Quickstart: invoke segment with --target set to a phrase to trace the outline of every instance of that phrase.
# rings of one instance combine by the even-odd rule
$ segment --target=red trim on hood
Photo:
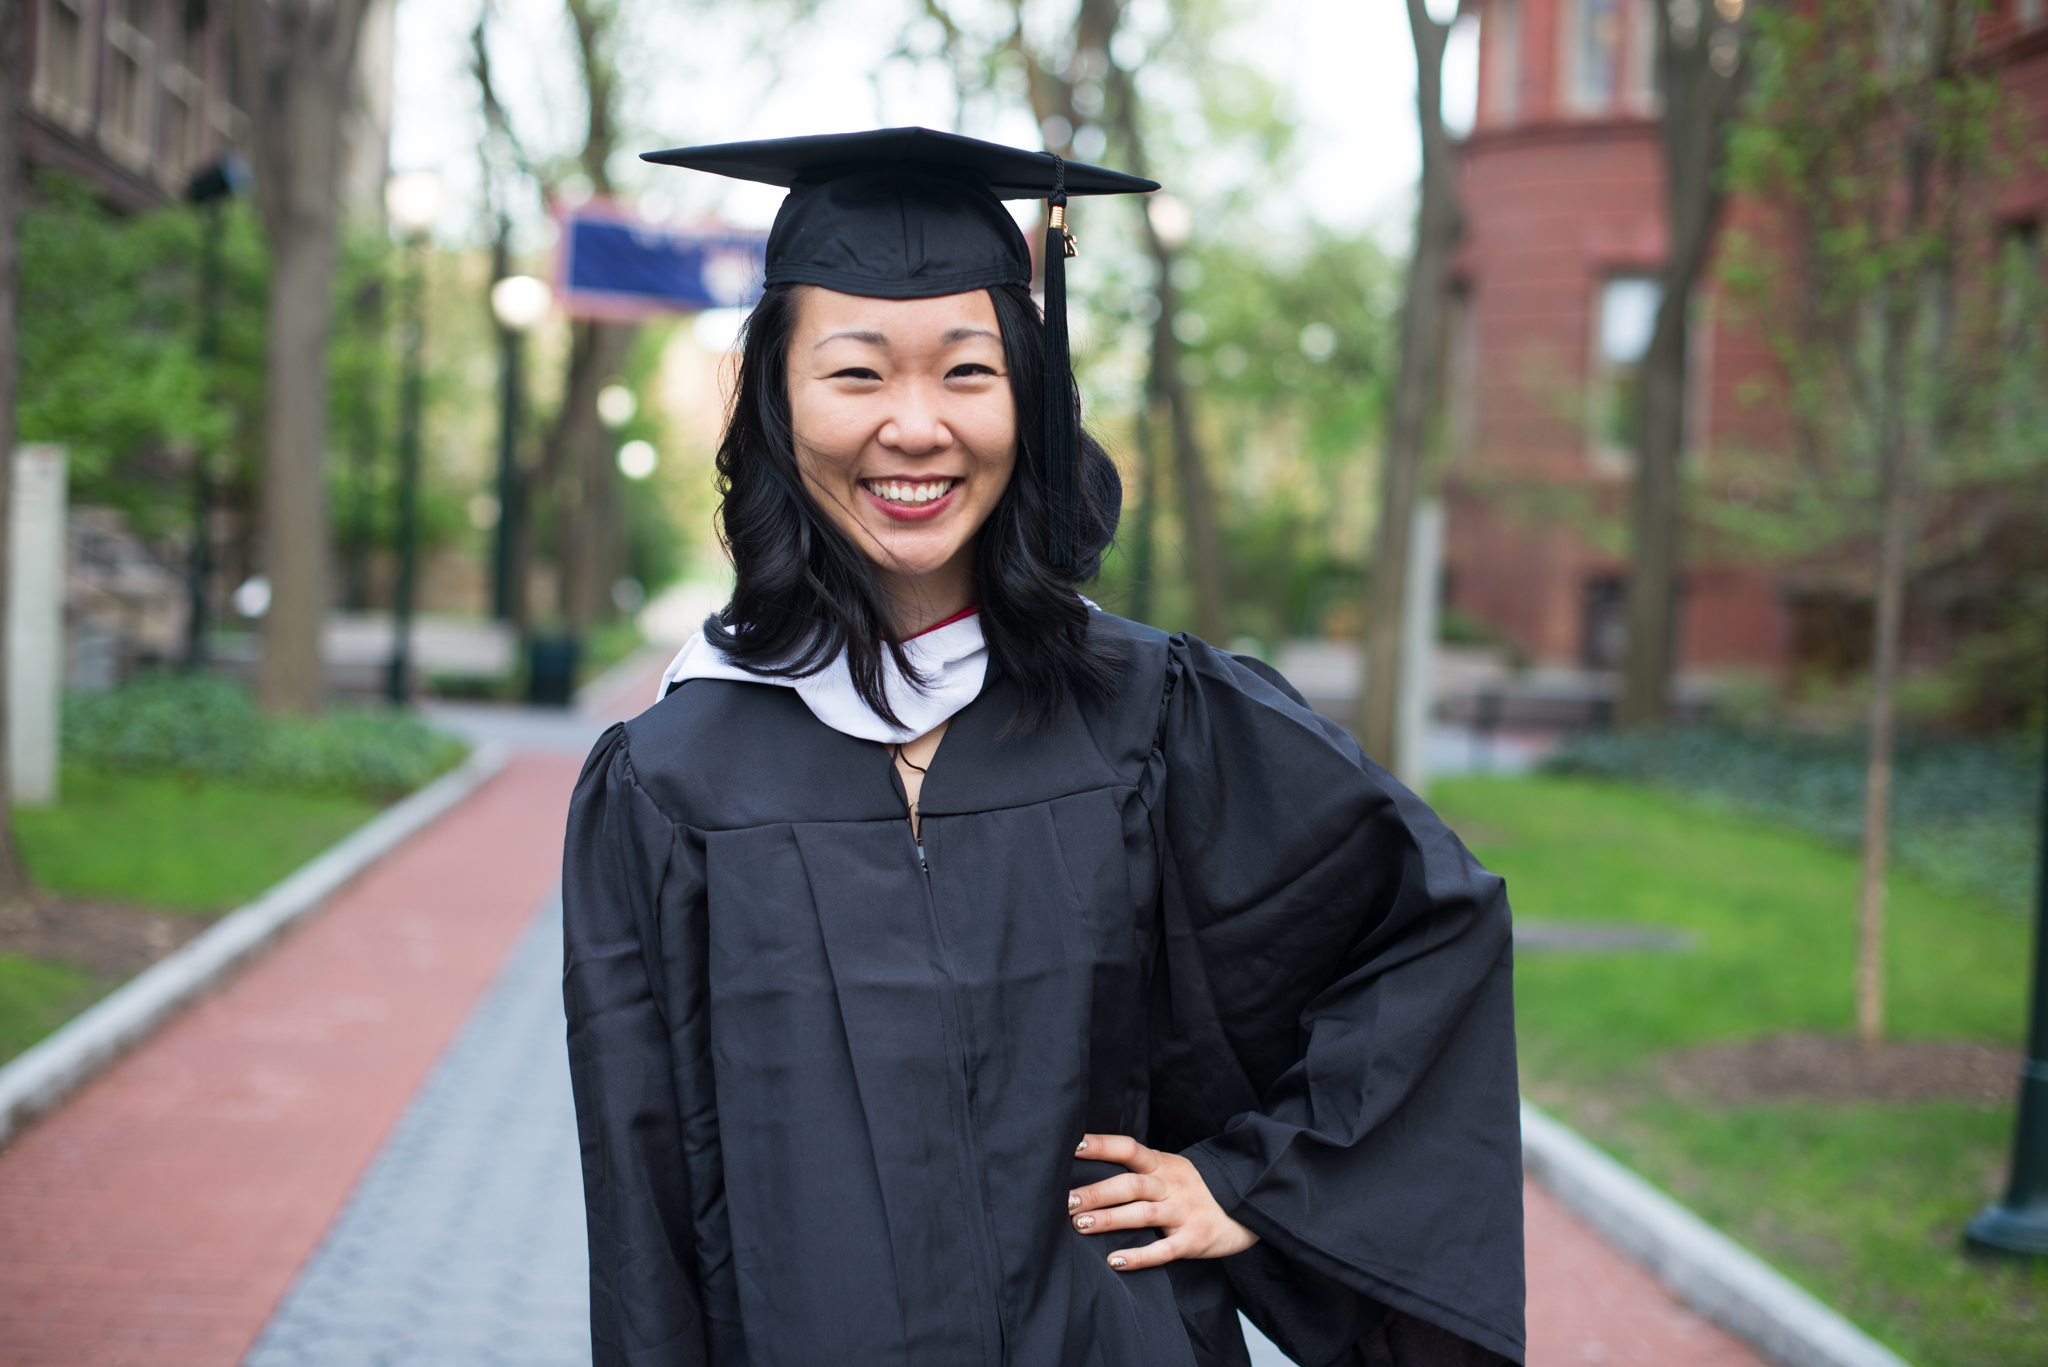
[[[978,613],[978,605],[971,604],[958,612],[904,639],[905,642],[956,623]]]

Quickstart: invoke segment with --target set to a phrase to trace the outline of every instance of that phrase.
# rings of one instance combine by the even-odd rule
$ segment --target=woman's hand
[[[1157,1227],[1166,1236],[1148,1244],[1111,1253],[1109,1266],[1124,1271],[1162,1265],[1175,1260],[1224,1257],[1247,1249],[1258,1241],[1257,1236],[1224,1213],[1192,1162],[1177,1154],[1152,1150],[1124,1135],[1086,1135],[1076,1149],[1075,1156],[1120,1164],[1130,1172],[1070,1192],[1067,1205],[1074,1228],[1086,1234]]]

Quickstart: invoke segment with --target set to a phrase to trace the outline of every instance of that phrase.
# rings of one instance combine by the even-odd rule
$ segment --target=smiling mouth
[[[898,480],[862,480],[861,484],[866,491],[883,502],[906,508],[916,508],[932,503],[949,493],[961,480],[948,477],[936,479],[916,481]]]

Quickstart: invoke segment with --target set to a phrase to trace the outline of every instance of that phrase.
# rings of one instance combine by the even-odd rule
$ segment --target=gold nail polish
[[[1080,1197],[1076,1194],[1070,1193],[1067,1203],[1067,1208],[1071,1211],[1075,1209],[1080,1203]]]
[[[1126,1259],[1120,1255],[1110,1257],[1109,1262],[1111,1267],[1117,1269],[1122,1269],[1126,1264]]]
[[[1076,1228],[1084,1231],[1092,1227],[1095,1222],[1094,1217],[1090,1215],[1083,1215],[1076,1218],[1075,1223]]]

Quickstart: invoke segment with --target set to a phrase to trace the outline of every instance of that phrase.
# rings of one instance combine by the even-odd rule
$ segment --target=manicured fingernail
[[[1126,1259],[1121,1255],[1115,1255],[1109,1258],[1109,1264],[1112,1268],[1121,1269],[1125,1267],[1126,1263]]]
[[[1075,1209],[1080,1203],[1080,1198],[1078,1194],[1070,1193],[1067,1202],[1067,1208],[1071,1211]]]
[[[1088,1140],[1084,1137],[1076,1146],[1075,1151],[1077,1154],[1085,1150],[1088,1145]]]
[[[1095,1220],[1092,1215],[1083,1215],[1078,1217],[1074,1220],[1074,1224],[1077,1229],[1085,1231],[1093,1226]]]

